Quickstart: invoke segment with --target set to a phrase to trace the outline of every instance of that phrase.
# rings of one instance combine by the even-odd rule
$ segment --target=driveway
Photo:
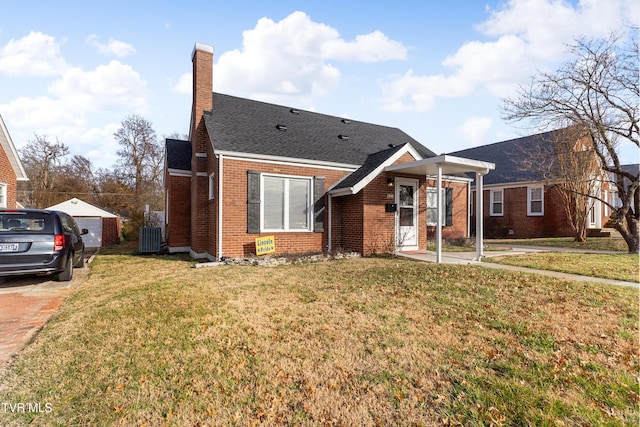
[[[73,279],[68,282],[59,282],[51,280],[49,276],[39,276],[8,278],[0,278],[0,371],[7,367],[11,361],[32,339],[58,309],[75,288],[87,280],[89,269],[86,265],[85,268],[75,269]]]

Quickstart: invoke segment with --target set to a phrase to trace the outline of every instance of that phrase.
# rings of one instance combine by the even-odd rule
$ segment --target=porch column
[[[477,170],[476,175],[476,260],[480,262],[484,255],[483,250],[483,180],[483,175],[485,174]]]
[[[436,235],[436,263],[442,263],[442,196],[441,192],[442,186],[442,166],[439,162],[437,165],[437,212]]]

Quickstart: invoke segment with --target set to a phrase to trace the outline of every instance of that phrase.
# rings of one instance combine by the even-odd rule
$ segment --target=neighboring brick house
[[[426,247],[427,230],[439,228],[443,237],[463,237],[468,235],[469,178],[461,173],[475,171],[481,176],[494,167],[490,163],[438,156],[399,129],[382,126],[215,93],[212,86],[213,48],[197,43],[193,52],[193,98],[190,141],[167,139],[165,177],[166,199],[166,238],[170,252],[190,252],[192,257],[215,259],[256,255],[256,237],[274,236],[276,253],[307,253],[341,249],[368,254],[388,251],[422,249]],[[438,227],[436,176],[439,169],[441,182],[442,208]]]
[[[548,165],[553,166],[553,155],[549,146],[556,139],[568,134],[565,129],[556,130],[454,152],[452,155],[496,163],[495,170],[485,179],[483,195],[484,205],[483,212],[484,236],[492,238],[527,238],[572,236],[573,232],[563,206],[563,200],[558,189],[553,182],[548,182],[536,171],[537,165],[530,166],[523,160],[530,152],[538,153],[537,163],[545,157]],[[597,235],[608,219],[610,209],[598,200],[591,200],[592,206],[589,215],[587,227],[592,234]],[[602,200],[610,200],[607,180],[601,180],[596,191]],[[472,205],[472,220],[475,219],[476,209]],[[594,170],[594,177],[602,172]],[[576,147],[580,147],[580,142],[576,141]],[[546,157],[538,154],[547,152]]]
[[[28,180],[26,173],[2,117],[0,115],[0,207],[16,208],[18,206],[17,195],[17,185],[18,181],[24,181]]]

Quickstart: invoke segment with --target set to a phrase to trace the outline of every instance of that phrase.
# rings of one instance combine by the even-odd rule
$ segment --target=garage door
[[[86,228],[90,232],[83,236],[83,240],[86,248],[97,248],[101,247],[102,237],[102,219],[99,217],[90,217],[92,218],[84,217],[75,217],[77,223],[80,229]]]

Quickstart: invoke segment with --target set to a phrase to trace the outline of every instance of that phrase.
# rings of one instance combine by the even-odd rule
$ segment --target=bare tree
[[[52,204],[59,202],[55,188],[59,181],[60,169],[64,157],[69,153],[69,149],[66,145],[59,141],[51,142],[46,135],[41,135],[35,134],[35,139],[28,142],[25,147],[20,150],[21,159],[30,180],[21,186],[21,191],[20,198],[36,208],[44,208]]]
[[[162,172],[162,160],[163,152],[151,123],[139,115],[130,115],[123,120],[120,128],[114,135],[121,148],[116,152],[120,158],[116,168],[117,172],[127,179],[134,191],[136,199],[141,199],[143,191],[148,194],[161,190],[159,183]]]
[[[132,239],[137,238],[137,229],[144,221],[145,205],[149,205],[153,211],[163,208],[163,188],[162,183],[163,161],[163,150],[157,139],[156,134],[150,122],[139,115],[130,115],[123,120],[120,128],[114,135],[120,146],[118,152],[119,160],[115,170],[117,178],[116,182],[126,182],[133,193],[133,199],[127,208],[131,219],[128,231]]]
[[[59,168],[56,190],[66,199],[73,197],[77,197],[95,204],[97,195],[100,191],[96,177],[96,173],[91,161],[86,157],[79,155],[74,155],[71,159],[62,164]]]
[[[640,149],[639,125],[640,85],[640,60],[638,40],[638,28],[630,28],[625,40],[621,35],[613,35],[606,39],[591,40],[582,38],[569,48],[574,57],[554,72],[537,72],[528,86],[521,86],[516,97],[503,100],[503,115],[506,120],[514,122],[527,121],[537,128],[559,128],[573,125],[586,130],[589,135],[589,148],[596,156],[600,167],[615,188],[621,201],[619,206],[608,200],[600,200],[611,207],[613,224],[625,240],[630,252],[636,253],[640,250],[639,217],[640,190],[638,173],[624,169],[619,156],[620,144],[624,142]],[[595,194],[589,194],[593,198],[600,198]]]
[[[593,203],[590,197],[598,193],[602,182],[602,170],[589,142],[590,136],[585,129],[574,126],[543,134],[538,144],[522,148],[522,152],[517,154],[520,168],[538,174],[546,183],[557,191],[561,200],[564,213],[576,241],[583,242],[587,240],[587,222],[590,209]]]

